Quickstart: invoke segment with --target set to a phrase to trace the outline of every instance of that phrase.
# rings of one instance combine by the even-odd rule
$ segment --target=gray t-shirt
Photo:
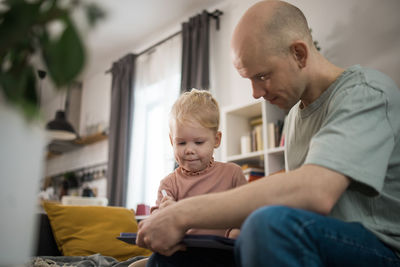
[[[344,193],[334,207],[330,215],[344,221],[360,222],[386,244],[400,253],[400,90],[391,79],[379,72],[356,65],[349,68],[315,101],[302,110],[299,106],[300,102],[295,105],[289,113],[286,126],[286,145],[285,162],[287,170],[293,170],[304,164],[313,164],[325,167],[345,175],[351,179],[350,186]]]

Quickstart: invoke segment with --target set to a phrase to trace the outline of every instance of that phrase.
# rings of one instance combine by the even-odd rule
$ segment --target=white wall
[[[324,55],[334,63],[342,67],[358,64],[378,69],[390,76],[400,86],[400,20],[397,14],[400,9],[400,1],[396,0],[296,0],[288,0],[303,10],[313,31],[314,38],[318,41]],[[252,100],[250,82],[240,77],[232,65],[230,55],[230,41],[233,30],[239,19],[248,7],[258,1],[250,0],[226,0],[221,5],[209,7],[209,11],[218,8],[224,12],[220,22],[220,31],[212,31],[211,38],[211,71],[212,91],[222,108],[227,106],[240,104]],[[103,121],[109,122],[110,98],[111,76],[103,72],[110,68],[112,63],[129,52],[139,52],[169,35],[179,30],[181,20],[169,25],[165,25],[159,31],[152,34],[134,49],[128,46],[102,58],[91,59],[88,69],[83,79],[83,91],[81,125],[82,131],[88,124]],[[91,164],[107,161],[107,141],[95,145],[67,154],[49,161],[47,165],[47,175]],[[187,18],[194,14],[187,14]],[[217,152],[216,159],[220,158]]]
[[[355,64],[359,64],[380,70],[389,75],[400,87],[400,20],[398,14],[400,10],[400,0],[324,0],[289,0],[288,2],[293,4],[300,8],[305,14],[313,31],[313,38],[318,41],[321,48],[321,53],[334,63],[342,67],[347,67]],[[217,66],[214,73],[215,79],[216,96],[221,106],[236,105],[251,100],[251,93],[250,82],[240,77],[231,64],[229,43],[234,28],[243,12],[251,5],[257,2],[253,0],[248,1],[235,0],[226,2],[226,9],[223,9],[224,13],[221,24],[222,28],[215,38],[215,59]]]
[[[104,74],[105,67],[102,72],[95,73],[83,79],[83,85],[81,105],[81,111],[79,131],[79,136],[84,136],[88,133],[86,130],[88,126],[100,123],[106,127],[109,125],[110,110],[111,80],[111,76]],[[54,157],[46,162],[45,176],[50,176],[61,173],[66,171],[102,163],[107,162],[108,158],[108,141],[101,141],[101,142],[88,146]],[[55,113],[55,109],[59,108],[60,99],[65,97],[63,93],[51,93],[52,96],[44,107],[47,110],[44,112],[46,121],[52,119]]]

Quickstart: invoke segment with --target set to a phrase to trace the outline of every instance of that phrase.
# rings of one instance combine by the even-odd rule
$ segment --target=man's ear
[[[173,146],[173,141],[172,140],[171,133],[169,133],[169,139],[172,146]]]
[[[291,53],[297,63],[300,69],[306,67],[308,56],[309,52],[308,47],[303,41],[294,41],[290,47],[290,49]]]
[[[215,142],[214,148],[218,148],[220,146],[221,142],[222,133],[219,131],[218,130],[215,137],[215,139],[216,137]]]

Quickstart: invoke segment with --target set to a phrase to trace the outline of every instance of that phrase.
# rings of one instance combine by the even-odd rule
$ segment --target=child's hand
[[[236,239],[239,235],[240,233],[240,229],[231,229],[229,233],[228,237],[232,239]]]
[[[159,209],[161,209],[171,205],[177,202],[172,198],[173,197],[167,195],[163,197],[159,206]]]

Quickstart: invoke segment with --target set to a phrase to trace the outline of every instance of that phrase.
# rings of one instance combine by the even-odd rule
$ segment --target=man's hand
[[[185,233],[187,231],[179,218],[179,214],[173,206],[163,208],[158,211],[139,223],[136,244],[141,247],[147,248],[155,252],[157,252],[163,255],[169,256],[175,253],[176,251],[185,249],[185,246],[181,242]]]

